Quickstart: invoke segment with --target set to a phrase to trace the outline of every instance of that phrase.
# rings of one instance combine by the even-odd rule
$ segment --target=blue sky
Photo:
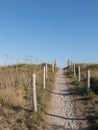
[[[91,62],[98,63],[98,0],[0,0],[0,65],[5,64],[18,62],[22,62],[28,60],[30,61],[32,59],[33,62],[42,62],[46,61],[50,63],[51,63],[54,58],[56,58],[59,66],[64,67],[66,64],[66,59],[70,59],[74,62]]]

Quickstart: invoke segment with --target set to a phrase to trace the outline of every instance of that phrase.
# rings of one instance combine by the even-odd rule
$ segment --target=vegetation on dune
[[[87,70],[90,70],[91,74],[90,82],[91,86],[90,87],[92,91],[96,94],[98,94],[98,64],[77,64],[76,67],[76,71],[78,76],[78,66],[81,66],[81,76],[84,81],[86,78],[86,74]]]
[[[69,74],[71,78],[72,76],[72,84],[75,85],[78,92],[78,93],[83,95],[84,97],[86,94],[87,96],[86,96],[86,100],[88,99],[89,107],[92,103],[92,107],[91,105],[90,110],[88,106],[88,119],[91,123],[92,124],[92,128],[90,129],[97,130],[98,130],[98,64],[76,64],[76,77],[73,77],[73,71],[72,73],[68,67],[69,71],[69,72],[68,76]],[[90,70],[91,75],[90,80],[90,92],[88,96],[87,94],[86,92],[87,82],[87,70]],[[79,82],[77,77],[78,75],[78,66],[80,66],[81,70],[81,81]]]
[[[44,121],[44,114],[43,112],[45,108],[47,105],[47,101],[49,101],[50,97],[49,93],[45,90],[43,90],[43,81],[42,77],[43,73],[43,64],[37,65],[22,64],[18,64],[13,66],[3,67],[0,68],[0,129],[3,130],[36,130],[41,129]],[[37,76],[37,84],[36,82],[37,90],[37,94],[38,108],[38,112],[36,113],[33,112],[32,107],[33,109],[32,98],[32,74],[35,72]],[[51,89],[54,83],[54,74],[52,73],[52,69],[51,65],[48,64],[48,77],[46,80],[46,88]]]

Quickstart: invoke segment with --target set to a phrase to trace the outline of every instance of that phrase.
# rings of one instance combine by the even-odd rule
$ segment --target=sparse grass
[[[77,93],[80,89],[81,94],[82,93],[84,93],[84,97],[86,93],[86,81],[87,83],[86,78],[87,77],[86,74],[87,70],[89,69],[91,73],[91,81],[90,92],[88,96],[87,95],[88,99],[87,105],[88,113],[89,113],[88,116],[89,121],[92,123],[92,127],[91,130],[94,129],[92,130],[97,130],[98,128],[98,64],[76,64],[76,76],[77,74],[76,78],[71,77],[72,81],[72,85],[75,85],[77,89]],[[78,77],[77,79],[78,73],[78,66],[82,67],[81,68],[81,80],[82,81],[78,82]],[[72,72],[69,71],[69,75],[72,75]],[[81,88],[82,86],[82,90]]]
[[[41,129],[45,118],[43,112],[44,108],[46,107],[49,100],[50,100],[50,96],[48,92],[44,90],[43,89],[42,77],[43,69],[43,64],[39,65],[20,64],[17,65],[5,67],[0,67],[0,130],[39,130]],[[37,76],[37,92],[38,108],[38,112],[36,113],[33,112],[32,107],[33,109],[32,102],[32,74],[35,72]],[[51,65],[48,64],[48,76],[46,84],[46,87],[51,90],[53,86],[54,82],[54,77],[55,73],[53,74],[52,72]]]

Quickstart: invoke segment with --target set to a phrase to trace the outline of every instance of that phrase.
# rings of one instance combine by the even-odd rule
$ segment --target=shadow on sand
[[[56,117],[61,119],[74,121],[76,120],[78,121],[89,120],[86,118],[68,118],[57,115],[53,114],[50,114],[44,111],[45,114],[49,116]]]
[[[73,128],[69,127],[71,128],[67,128],[64,126],[57,125],[55,124],[50,124],[52,125],[47,125],[49,128],[46,130],[75,130],[77,129],[75,128]],[[79,129],[76,130],[88,130],[90,129],[88,128],[84,128],[81,126],[80,125]]]

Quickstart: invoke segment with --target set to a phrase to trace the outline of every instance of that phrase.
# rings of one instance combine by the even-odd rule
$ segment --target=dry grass
[[[46,100],[46,97],[50,98],[47,92],[43,90],[42,76],[43,68],[43,64],[39,65],[34,65],[20,64],[18,65],[11,66],[5,67],[0,67],[0,130],[34,130],[32,129],[36,130],[38,129],[40,130],[42,126],[42,122],[44,121],[44,116],[42,111],[45,106],[46,108],[46,104],[48,100]],[[37,76],[37,90],[38,108],[38,113],[34,113],[32,109],[33,105],[32,107],[32,74],[35,72]],[[51,89],[53,85],[54,81],[54,75],[52,72],[51,65],[48,65],[48,77],[46,87],[48,87],[48,89]]]
[[[77,75],[76,78],[73,78],[73,73],[69,71],[68,76],[70,75],[70,79],[72,83],[70,84],[74,85],[74,88],[76,88],[76,93],[81,92],[78,94],[76,94],[76,100],[79,96],[82,100],[79,101],[81,102],[80,104],[78,99],[78,105],[76,102],[76,109],[79,108],[80,112],[80,114],[83,110],[83,115],[86,114],[88,118],[88,119],[92,126],[91,130],[93,129],[94,130],[98,130],[98,95],[91,89],[89,94],[88,96],[86,92],[87,82],[86,80],[87,76],[87,71],[89,68],[91,75],[91,79],[94,78],[92,79],[97,79],[98,77],[98,64],[76,64],[76,71]],[[82,67],[81,68],[81,82],[78,82],[78,66]],[[95,82],[97,84],[91,84],[92,87],[97,87],[96,85],[98,84]],[[82,105],[84,104],[85,106]]]
[[[11,106],[24,106],[25,102],[24,97],[23,99],[24,95],[23,91],[18,89],[12,88],[6,88],[2,90],[0,90],[0,103],[1,101],[2,105],[6,105],[4,104]]]
[[[78,70],[78,66],[82,67],[81,68],[81,72],[82,78],[85,77],[86,77],[86,73],[88,69],[89,70],[91,71],[91,77],[98,77],[98,64],[76,64],[76,72]]]

